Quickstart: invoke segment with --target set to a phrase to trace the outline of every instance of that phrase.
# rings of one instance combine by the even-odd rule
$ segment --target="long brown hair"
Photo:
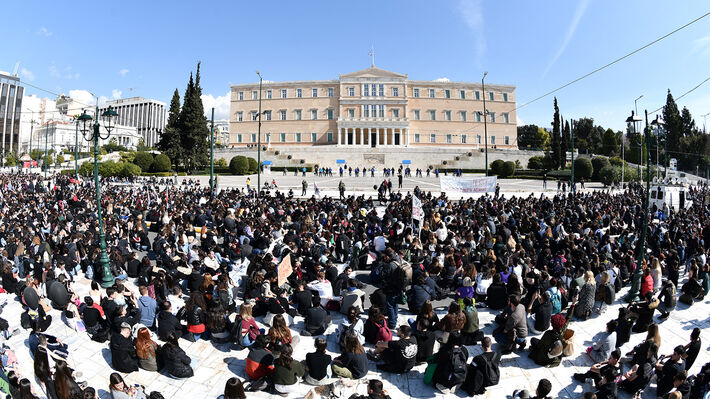
[[[138,331],[135,345],[137,354],[139,358],[145,359],[150,357],[155,356],[155,348],[158,344],[151,340],[149,329],[145,327],[141,327]]]
[[[361,344],[358,338],[353,334],[348,334],[345,338],[345,353],[353,353],[359,355],[364,353],[364,349]]]
[[[290,330],[286,324],[285,320],[283,316],[279,314],[280,315],[275,315],[272,322],[272,326],[269,330],[268,336],[269,336],[271,342],[288,343],[292,342],[292,338]]]
[[[59,399],[72,399],[71,391],[70,386],[70,380],[72,380],[71,373],[65,360],[57,359],[55,363],[54,383],[56,392]]]

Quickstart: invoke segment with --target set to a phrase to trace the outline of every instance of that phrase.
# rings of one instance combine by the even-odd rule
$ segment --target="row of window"
[[[450,134],[445,134],[446,144],[453,144],[454,139],[454,135]],[[462,135],[457,135],[460,139],[461,144],[468,144],[468,135],[464,134],[460,134]],[[414,143],[421,143],[421,135],[418,133],[414,133]],[[436,134],[429,134],[429,143],[436,143]],[[496,135],[490,135],[489,139],[491,146],[496,144]],[[476,144],[483,144],[482,136],[477,134],[476,139]],[[510,142],[510,136],[504,136],[504,144],[509,146]]]
[[[386,113],[386,109],[384,105],[362,105],[362,117],[377,117],[384,118]],[[458,111],[458,121],[468,122],[467,111]],[[303,110],[298,109],[293,111],[294,120],[303,120]],[[326,109],[324,115],[327,120],[334,120],[334,109]],[[272,110],[263,111],[263,121],[272,121]],[[278,110],[278,120],[287,121],[287,110]],[[446,109],[443,113],[443,120],[448,121],[452,121],[452,111]],[[437,120],[437,110],[428,110],[429,120],[433,121]],[[317,120],[319,115],[317,109],[310,109],[310,120]],[[483,117],[483,113],[479,111],[473,111],[476,122],[482,122]],[[413,120],[421,120],[421,110],[415,109],[413,112]],[[391,109],[391,118],[400,118],[400,109]],[[258,111],[250,111],[250,118],[253,122],[258,120]],[[348,118],[355,118],[355,110],[352,108],[346,109]],[[491,123],[496,123],[496,112],[488,112]],[[509,113],[502,113],[503,123],[510,123]],[[243,112],[240,111],[236,113],[236,118],[238,122],[243,122]]]
[[[458,136],[461,144],[468,144],[468,135],[462,134]],[[422,135],[416,132],[413,136],[413,143],[421,143]],[[447,144],[453,144],[454,138],[454,134],[446,134],[445,139]],[[303,142],[304,135],[301,133],[295,133],[295,142],[299,143]],[[281,143],[287,142],[287,133],[277,133]],[[334,136],[332,132],[327,132],[326,136],[327,142],[332,143],[334,140]],[[318,134],[316,133],[310,133],[310,142],[317,143]],[[436,134],[433,133],[429,135],[429,143],[436,143]],[[491,145],[496,145],[496,135],[490,135],[489,140]],[[251,143],[257,143],[257,133],[251,133]],[[476,144],[483,144],[482,135],[476,135]],[[243,143],[243,134],[237,134],[237,143]],[[504,145],[510,145],[510,136],[504,136]],[[271,133],[266,133],[266,142],[271,142]]]
[[[385,86],[382,84],[362,84],[362,92],[364,97],[385,97]],[[390,87],[390,93],[392,97],[399,97],[399,87]],[[451,89],[443,89],[443,98],[449,99],[453,97]],[[274,98],[272,88],[265,90],[265,99],[270,99]],[[316,88],[311,88],[311,98],[318,98],[320,89]],[[288,93],[287,89],[279,89],[280,98],[284,99],[288,98]],[[259,100],[259,90],[252,90],[251,95],[251,100]],[[295,98],[303,98],[303,89],[297,88],[295,91]],[[436,98],[436,90],[432,88],[428,89],[428,98]],[[474,100],[481,100],[481,92],[476,90],[472,92]],[[467,90],[459,90],[459,99],[467,99]],[[355,97],[355,87],[347,87],[348,96]],[[334,88],[330,87],[325,89],[327,92],[327,97],[334,97]],[[420,88],[413,88],[413,98],[420,98]],[[244,91],[238,91],[238,101],[244,101]],[[488,101],[495,101],[495,95],[492,91],[488,93]],[[501,97],[504,102],[508,102],[508,93],[503,92]]]

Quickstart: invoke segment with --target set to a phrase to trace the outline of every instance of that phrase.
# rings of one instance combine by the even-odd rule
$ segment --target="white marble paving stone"
[[[592,388],[572,381],[572,373],[585,371],[592,363],[585,353],[585,343],[605,328],[606,322],[617,315],[621,302],[616,302],[601,315],[582,322],[573,321],[569,326],[576,331],[575,356],[564,359],[560,366],[552,368],[537,367],[527,356],[528,350],[504,356],[501,369],[501,383],[477,398],[508,398],[515,389],[534,389],[540,378],[547,378],[553,383],[553,397],[580,398],[584,391]],[[205,340],[192,343],[180,339],[180,346],[198,362],[194,377],[183,380],[176,380],[161,374],[141,370],[124,376],[128,383],[138,383],[146,386],[146,392],[159,391],[167,398],[215,398],[221,394],[226,380],[236,374],[243,379],[247,350],[223,352]],[[60,312],[53,310],[51,314],[54,320],[49,332],[70,345],[70,360],[83,375],[79,380],[85,380],[100,392],[102,398],[107,398],[108,377],[113,371],[104,354],[108,344],[92,342],[86,334],[75,332],[60,321]],[[662,342],[660,353],[669,354],[675,345],[688,343],[691,330],[696,326],[702,329],[703,348],[690,373],[697,373],[702,365],[710,361],[710,356],[705,350],[710,342],[708,331],[710,307],[706,301],[689,307],[682,305],[665,321],[660,324]],[[406,375],[392,375],[376,370],[374,362],[370,362],[370,372],[367,377],[359,381],[336,382],[336,391],[345,399],[355,392],[365,395],[367,379],[378,378],[383,380],[386,389],[392,398],[437,398],[466,396],[460,392],[450,395],[443,395],[430,386],[423,385],[422,378],[426,365],[419,365]],[[31,356],[25,342],[29,332],[24,330],[4,342],[14,350],[20,363],[19,370],[23,376],[33,376]],[[20,305],[12,295],[0,294],[0,300],[5,299],[9,302],[3,310],[2,317],[8,320],[12,328],[19,328]],[[333,324],[328,330],[328,352],[335,358],[340,350],[334,333],[344,316],[338,313],[333,313]],[[294,347],[294,358],[301,361],[313,348],[314,337],[299,337],[300,342]],[[486,334],[490,334],[494,327],[492,323],[495,314],[488,309],[479,309],[480,324]],[[626,353],[644,338],[641,334],[633,334],[629,343],[622,346],[622,353]],[[85,279],[79,279],[74,288],[80,296],[88,294],[89,284]],[[297,392],[290,398],[301,398],[311,388],[300,382]],[[249,393],[249,398],[281,398],[264,392]],[[298,316],[291,332],[296,335],[304,319]],[[468,347],[471,358],[480,352],[480,346]],[[399,314],[398,324],[404,324],[411,315]],[[655,397],[654,384],[643,397]],[[625,290],[616,296],[622,301]],[[445,314],[445,309],[440,309],[440,315]]]

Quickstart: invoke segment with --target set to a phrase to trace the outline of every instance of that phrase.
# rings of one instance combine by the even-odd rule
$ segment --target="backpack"
[[[386,323],[383,323],[380,327],[378,324],[378,328],[376,336],[376,342],[382,341],[387,342],[391,341],[392,339],[392,332],[389,328]]]
[[[463,383],[466,379],[468,369],[467,365],[468,353],[464,346],[455,346],[449,354],[448,361],[442,364],[441,360],[437,367],[434,378],[435,382],[449,388]]]
[[[615,295],[616,293],[614,289],[610,284],[606,284],[604,288],[606,290],[605,295],[605,303],[608,305],[612,305],[615,300]]]
[[[355,334],[354,333],[354,328],[356,324],[357,324],[359,320],[358,320],[354,322],[356,323],[352,323],[340,334],[339,339],[339,344],[341,349],[345,349],[345,339],[347,335]]]
[[[552,315],[554,315],[560,313],[562,309],[562,301],[560,293],[558,289],[556,292],[549,291],[550,293],[550,302],[552,305]]]

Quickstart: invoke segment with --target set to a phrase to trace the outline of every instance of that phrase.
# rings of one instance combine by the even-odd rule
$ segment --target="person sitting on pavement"
[[[268,343],[268,339],[264,334],[260,334],[256,338],[254,342],[250,347],[246,361],[245,371],[248,378],[253,381],[258,380],[273,373],[273,368],[274,356],[271,351],[267,348]]]
[[[586,373],[574,373],[573,378],[577,381],[584,383],[587,379],[591,379],[596,386],[602,380],[602,374],[608,369],[610,369],[615,379],[621,374],[621,363],[620,365],[621,351],[618,349],[614,349],[609,355],[608,359],[602,362],[595,363]]]
[[[531,338],[529,357],[533,359],[535,363],[542,366],[555,367],[560,364],[563,352],[563,343],[562,345],[563,332],[566,322],[565,316],[557,314],[551,318],[552,329],[545,331],[541,339]]]
[[[352,394],[348,399],[390,399],[390,396],[388,396],[386,391],[383,388],[383,383],[379,380],[373,379],[368,382],[367,387],[367,395],[359,395],[356,393]]]
[[[496,339],[503,344],[503,354],[507,354],[512,353],[517,346],[519,350],[523,350],[526,346],[527,328],[526,315],[524,306],[520,302],[520,298],[515,295],[511,295],[509,299],[509,313],[492,334],[497,335]]]
[[[342,313],[346,313],[351,306],[355,306],[359,313],[360,313],[364,310],[363,307],[365,292],[359,288],[360,283],[356,280],[351,278],[347,280],[347,287],[343,290],[342,295],[341,307],[340,308]]]
[[[334,374],[340,377],[354,379],[360,379],[366,376],[368,372],[368,360],[365,351],[356,336],[352,335],[347,335],[345,339],[345,349],[342,355],[333,359],[332,369]]]
[[[183,336],[183,327],[179,319],[174,315],[171,302],[167,301],[163,301],[160,305],[161,309],[156,318],[158,326],[157,330],[157,334],[160,339],[164,341],[166,340],[169,333],[173,333],[179,336]]]
[[[194,360],[189,357],[179,345],[177,336],[173,333],[169,333],[167,337],[166,342],[160,350],[160,352],[164,358],[166,372],[172,377],[178,379],[182,379],[192,377],[194,374],[194,369],[197,364]]]
[[[465,382],[461,387],[469,396],[484,395],[487,387],[498,385],[500,378],[500,371],[499,367],[500,361],[500,353],[491,350],[492,342],[490,337],[484,337],[481,341],[481,347],[483,352],[473,358],[472,362],[469,366]]]
[[[320,299],[316,294],[313,298],[312,307],[307,310],[305,318],[305,324],[304,329],[300,335],[309,336],[323,335],[331,323],[331,317],[328,312],[322,307]]]
[[[678,374],[685,371],[685,362],[684,357],[686,353],[684,346],[679,345],[674,348],[673,353],[669,356],[661,356],[656,363],[655,367],[657,378],[657,396],[662,397],[673,389],[673,385],[674,377]]]
[[[535,396],[531,397],[528,391],[524,389],[514,391],[512,398],[515,399],[548,399],[548,396],[552,389],[551,382],[547,379],[544,378],[539,381],[535,392]]]
[[[304,363],[307,370],[304,380],[308,384],[317,386],[328,385],[331,381],[331,370],[330,366],[332,359],[330,355],[326,354],[327,344],[326,338],[319,337],[315,339],[314,345],[317,351],[307,354]]]
[[[292,359],[293,351],[292,346],[287,344],[282,347],[278,358],[274,362],[274,371],[271,376],[271,380],[274,386],[274,391],[281,396],[286,396],[290,393],[294,392],[299,379],[305,375],[307,369],[299,362]]]
[[[653,376],[656,362],[656,357],[658,349],[658,346],[655,342],[651,342],[647,349],[645,359],[641,364],[637,364],[624,374],[618,386],[620,390],[632,394],[644,389],[650,381]]]
[[[112,363],[114,369],[124,373],[129,373],[134,371],[138,371],[137,356],[131,335],[131,326],[127,323],[123,322],[119,327],[119,331],[112,334],[110,343]]]
[[[154,330],[155,326],[155,322],[156,314],[158,311],[158,305],[155,299],[151,298],[148,294],[148,289],[144,286],[140,286],[139,291],[141,296],[138,299],[138,307],[140,311],[140,323],[152,330]]]
[[[409,325],[401,325],[397,331],[398,340],[392,340],[388,342],[378,342],[373,352],[368,353],[368,357],[382,363],[377,364],[378,370],[399,374],[406,373],[413,368],[416,363],[417,345],[416,338],[411,335],[412,330]]]
[[[552,315],[552,304],[550,301],[550,293],[546,291],[541,294],[539,290],[533,294],[532,299],[526,310],[531,316],[528,320],[528,329],[531,334],[538,334],[547,330],[550,326],[550,322]]]
[[[464,307],[463,312],[466,318],[466,322],[464,326],[461,330],[461,344],[466,345],[474,345],[483,338],[484,334],[479,328],[479,320],[478,313],[472,298],[464,298],[463,303]]]
[[[600,338],[589,347],[587,349],[588,355],[597,363],[603,362],[608,358],[610,353],[616,348],[616,331],[617,324],[616,320],[610,320],[606,325],[606,331],[601,334]]]

